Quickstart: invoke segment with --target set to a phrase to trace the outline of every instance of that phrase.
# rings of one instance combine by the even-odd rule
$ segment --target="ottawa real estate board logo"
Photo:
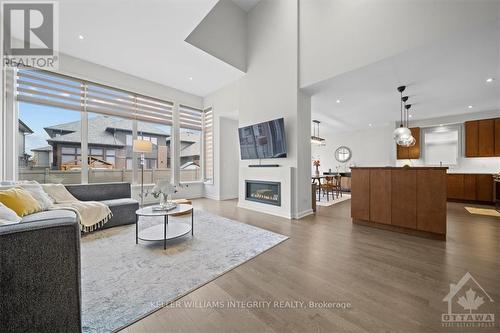
[[[491,297],[468,271],[457,284],[450,284],[450,292],[444,297],[443,302],[447,302],[448,308],[447,313],[442,313],[442,327],[478,328],[488,328],[495,327],[495,315],[493,312],[493,305],[494,301]]]
[[[3,23],[2,28],[2,67],[21,67],[26,66],[45,69],[57,69],[58,65],[58,2],[40,2],[6,1],[1,3],[1,15]]]

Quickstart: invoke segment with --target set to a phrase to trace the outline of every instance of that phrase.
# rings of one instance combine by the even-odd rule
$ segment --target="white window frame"
[[[457,130],[458,134],[457,143],[457,157],[456,155],[457,164],[453,164],[443,163],[442,166],[456,166],[459,162],[460,157],[462,156],[463,146],[463,127],[459,124],[449,124],[441,126],[436,126],[423,128],[423,134],[422,138],[421,138],[423,142],[422,147],[422,159],[426,165],[430,163],[426,159],[426,149],[427,151],[426,134],[429,133],[436,133],[443,130]]]
[[[6,70],[2,76],[2,92],[5,96],[2,108],[2,113],[0,119],[0,128],[4,133],[0,139],[0,151],[8,153],[12,158],[6,157],[0,166],[0,180],[18,180],[19,167],[17,164],[18,149],[19,151],[18,142],[17,127],[19,117],[18,102],[9,91],[6,86],[15,87],[17,74],[16,70],[12,70],[11,77],[6,74]],[[179,103],[173,99],[169,101],[160,98],[150,97],[164,102],[172,104],[172,109],[171,136],[171,160],[172,180],[174,184],[180,184],[180,135],[179,112]],[[88,145],[88,113],[100,113],[91,110],[87,110],[85,101],[82,105],[82,111],[79,111],[81,116],[81,156],[82,160],[81,177],[81,184],[88,184],[88,158],[86,158],[90,153]],[[200,164],[202,176],[200,180],[196,181],[184,182],[183,183],[204,183],[203,146],[204,135],[202,127],[201,139]],[[93,84],[103,85],[88,80],[59,73],[52,73],[57,75],[66,76],[75,80],[79,80],[83,82],[82,93],[83,101],[87,100],[86,95],[87,91],[85,82],[90,82]],[[132,185],[137,185],[138,181],[137,174],[138,170],[137,163],[132,162],[133,174],[132,181]],[[134,119],[132,137],[136,139],[138,134],[137,127],[137,121],[148,121],[122,116],[123,118]],[[145,94],[132,92],[126,89],[104,85],[112,89],[120,90],[147,97]],[[198,107],[189,106],[188,104],[182,103],[183,105],[197,109],[206,110],[202,106]],[[12,161],[16,165],[9,165],[6,161]],[[138,154],[134,153],[134,159],[139,158]]]

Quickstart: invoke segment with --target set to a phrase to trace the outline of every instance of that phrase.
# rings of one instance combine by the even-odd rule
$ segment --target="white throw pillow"
[[[13,210],[7,207],[2,203],[0,201],[0,225],[10,224],[14,223],[18,223],[23,219],[17,215]]]
[[[43,210],[46,210],[50,208],[54,203],[53,199],[47,194],[39,183],[35,181],[23,181],[25,182],[20,182],[16,185],[20,187],[21,187],[29,192],[33,196],[36,201],[38,201]]]

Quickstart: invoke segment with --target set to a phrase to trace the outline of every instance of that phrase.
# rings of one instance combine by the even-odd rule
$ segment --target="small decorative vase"
[[[168,206],[168,196],[166,194],[162,193],[160,196],[160,207],[164,209]]]
[[[315,175],[316,176],[318,177],[320,174],[318,166],[316,166]]]

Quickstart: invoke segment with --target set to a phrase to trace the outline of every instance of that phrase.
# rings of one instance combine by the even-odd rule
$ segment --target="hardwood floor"
[[[488,332],[498,329],[500,312],[500,220],[496,218],[469,214],[462,204],[448,203],[448,235],[447,242],[426,239],[352,224],[350,218],[350,200],[328,207],[319,207],[316,215],[293,221],[237,208],[236,201],[216,201],[201,199],[194,202],[194,206],[223,216],[289,236],[288,240],[178,300],[181,307],[165,307],[121,331],[126,333],[145,332],[397,332]],[[457,283],[468,270],[495,301],[496,328],[441,328],[441,314],[448,310],[443,298],[449,293],[450,283]],[[299,308],[231,308],[189,307],[190,302],[208,302],[247,301],[303,301],[350,302],[351,309]]]

